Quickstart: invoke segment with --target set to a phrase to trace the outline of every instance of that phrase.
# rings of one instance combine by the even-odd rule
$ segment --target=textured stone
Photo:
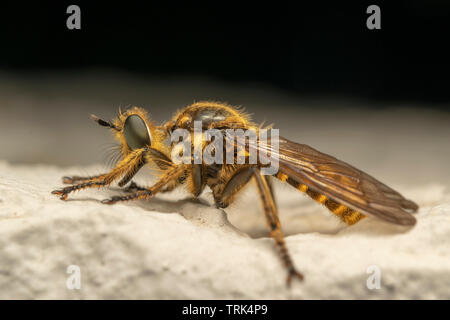
[[[133,202],[108,206],[98,201],[118,193],[117,189],[83,191],[70,196],[65,203],[49,193],[61,185],[61,176],[69,174],[99,173],[99,167],[77,168],[62,168],[32,165],[13,166],[0,161],[0,298],[79,299],[133,298],[156,299],[184,298],[209,299],[307,298],[347,299],[412,298],[417,299],[450,298],[450,206],[444,188],[440,186],[423,186],[419,189],[401,189],[402,193],[418,202],[422,207],[417,215],[418,223],[413,229],[407,229],[369,218],[351,227],[345,227],[320,206],[286,186],[276,185],[282,221],[287,236],[287,244],[298,268],[305,274],[305,282],[294,281],[290,290],[285,285],[286,273],[264,228],[264,219],[257,202],[256,193],[249,187],[227,213],[211,206],[208,192],[199,202],[190,200],[181,192],[160,196],[148,202]],[[65,286],[69,275],[66,268],[71,265],[78,265],[81,271],[81,290],[70,290]],[[367,289],[368,267],[376,265],[381,272],[381,289]]]

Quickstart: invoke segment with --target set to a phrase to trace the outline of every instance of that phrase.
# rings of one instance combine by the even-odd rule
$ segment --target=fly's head
[[[155,149],[163,153],[166,153],[167,146],[164,144],[165,134],[150,118],[144,109],[138,107],[134,107],[123,112],[120,109],[117,118],[110,122],[101,119],[94,115],[90,117],[99,124],[103,126],[108,127],[112,130],[116,139],[120,145],[120,150],[122,157],[125,157],[132,152],[139,149],[149,148]]]

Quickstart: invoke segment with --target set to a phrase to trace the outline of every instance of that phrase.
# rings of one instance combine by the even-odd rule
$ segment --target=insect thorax
[[[238,123],[240,127],[246,127],[248,123],[245,115],[234,109],[226,105],[212,102],[200,102],[189,106],[177,114],[173,120],[177,127],[180,128],[193,129],[195,121],[201,121],[202,127],[203,129],[207,129],[213,127],[218,124],[224,124],[219,126],[223,128],[227,122]]]

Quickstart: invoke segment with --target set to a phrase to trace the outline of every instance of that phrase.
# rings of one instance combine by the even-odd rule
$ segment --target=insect
[[[173,155],[174,144],[167,139],[176,129],[183,129],[193,134],[195,121],[201,121],[201,130],[215,129],[221,131],[229,129],[250,129],[258,131],[259,127],[251,121],[249,116],[241,110],[223,103],[205,101],[192,104],[180,110],[168,121],[159,126],[153,123],[143,109],[135,107],[123,112],[119,111],[118,117],[110,122],[91,115],[98,124],[111,129],[120,145],[121,159],[111,171],[97,176],[83,177],[76,176],[63,178],[63,182],[72,185],[52,192],[63,200],[67,199],[69,193],[81,189],[105,187],[116,181],[121,188],[130,185],[124,189],[128,193],[103,200],[102,203],[109,204],[130,200],[149,199],[162,192],[167,192],[183,185],[194,197],[198,197],[206,187],[210,188],[217,207],[226,208],[245,185],[254,179],[260,197],[271,236],[275,241],[282,260],[288,271],[287,284],[294,278],[303,279],[303,275],[296,268],[287,248],[279,220],[277,206],[272,186],[272,179],[278,179],[299,190],[323,205],[348,225],[354,224],[366,216],[373,216],[395,224],[406,225],[414,225],[416,221],[411,213],[417,211],[418,206],[378,180],[346,163],[303,144],[299,144],[279,136],[278,151],[268,142],[253,144],[245,143],[246,152],[252,148],[267,151],[277,156],[279,161],[278,172],[272,175],[263,175],[261,171],[264,165],[260,163],[229,164],[183,163],[174,163]],[[151,187],[139,186],[130,180],[145,164],[160,169],[157,181]]]

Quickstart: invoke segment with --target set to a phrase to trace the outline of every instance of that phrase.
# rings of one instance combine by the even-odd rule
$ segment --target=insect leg
[[[106,176],[108,174],[102,174],[94,176],[64,176],[62,179],[64,184],[79,184],[87,182],[93,180],[100,179]],[[127,184],[134,176],[138,172],[140,168],[146,164],[145,158],[143,161],[139,163],[136,167],[126,173],[122,180],[117,184],[121,187]],[[138,187],[133,181],[128,188],[124,191],[132,192],[130,191],[135,191],[138,189],[143,189],[142,187]]]
[[[90,181],[90,180],[101,179],[101,178],[106,176],[108,174],[99,174],[101,175],[91,176],[64,176],[62,179],[64,184],[78,184]],[[143,159],[143,161],[138,164],[134,170],[132,170],[128,171],[119,183],[120,188],[121,187],[127,184],[134,176],[141,167],[146,163],[145,159]]]
[[[153,162],[161,169],[165,170],[173,165],[170,159],[160,154],[155,155],[151,153],[146,157],[146,162]],[[175,189],[176,187],[185,182],[187,173],[185,169],[185,173],[178,178],[177,180],[173,180],[168,183],[160,192],[162,193],[169,192]],[[134,193],[138,191],[143,191],[147,188],[138,185],[132,181],[128,187],[122,190],[129,193]],[[125,185],[125,178],[118,184],[121,186]],[[150,149],[151,152],[154,149]]]
[[[121,188],[122,187],[128,183],[135,175],[147,162],[144,156],[143,158],[139,161],[127,171],[123,177],[119,182],[118,184]]]
[[[134,151],[131,153],[116,166],[113,170],[106,174],[93,177],[80,183],[57,190],[52,191],[52,194],[59,195],[62,200],[66,200],[69,193],[73,192],[73,191],[96,187],[103,187],[108,185],[122,176],[130,172],[136,172],[136,168],[144,161],[144,156],[147,149],[143,148]]]
[[[136,165],[132,167],[126,172],[121,181],[117,184],[121,187],[127,184],[144,165],[150,162],[152,162],[162,169],[165,169],[172,165],[172,161],[169,158],[159,151],[150,147],[149,146],[143,154],[141,161],[136,164]]]
[[[251,167],[246,167],[240,170],[236,170],[223,182],[219,183],[212,188],[214,200],[217,207],[222,208],[226,208],[233,201],[234,195],[238,193],[249,181],[253,176],[253,172]]]
[[[146,188],[138,185],[134,182],[131,182],[129,186],[127,188],[123,189],[123,191],[131,193],[136,193],[134,192],[146,190]]]
[[[69,177],[63,177],[63,183],[68,184],[73,184],[85,182],[89,180],[98,178],[105,175],[106,174],[102,174],[102,175],[86,177],[75,176]],[[146,190],[146,188],[139,185],[132,181],[131,182],[127,187],[123,189],[124,192],[133,193],[135,192],[140,191]],[[178,183],[169,184],[163,189],[159,192],[170,192],[178,186],[180,182],[176,182]]]
[[[62,178],[62,182],[65,184],[76,184],[85,182],[90,180],[97,179],[101,177],[107,175],[105,174],[99,174],[101,175],[91,176],[65,176]]]
[[[259,169],[253,169],[255,178],[257,183],[258,190],[262,200],[265,213],[268,225],[270,229],[270,235],[275,241],[279,250],[282,259],[284,263],[288,270],[287,285],[290,286],[291,281],[294,276],[301,280],[303,279],[303,275],[299,272],[296,269],[288,251],[281,228],[281,225],[278,216],[277,210],[270,191],[267,181],[264,176],[262,176]]]
[[[165,172],[157,182],[152,186],[148,188],[144,188],[144,190],[139,190],[134,193],[128,195],[122,196],[115,196],[109,199],[102,200],[102,203],[107,204],[113,204],[120,201],[139,200],[144,199],[148,199],[156,195],[157,193],[162,191],[164,187],[172,182],[172,181],[177,180],[185,173],[185,168],[182,166],[173,166],[168,169]]]
[[[184,176],[180,176],[177,180],[173,180],[168,183],[164,188],[159,191],[161,193],[169,192],[173,190],[178,186],[184,182],[186,177],[183,175]],[[134,193],[138,191],[142,191],[146,190],[146,188],[136,184],[135,182],[131,182],[129,186],[126,188],[122,190],[129,193]]]
[[[198,197],[201,193],[203,190],[205,186],[205,169],[203,165],[199,164],[193,164],[191,167],[190,173],[191,175],[189,180],[190,182],[189,186],[190,192],[195,196],[193,197]]]
[[[276,198],[274,192],[273,184],[272,179],[270,176],[264,176],[264,175],[261,177],[265,178],[269,187],[272,198],[273,201],[276,208],[277,208]]]

